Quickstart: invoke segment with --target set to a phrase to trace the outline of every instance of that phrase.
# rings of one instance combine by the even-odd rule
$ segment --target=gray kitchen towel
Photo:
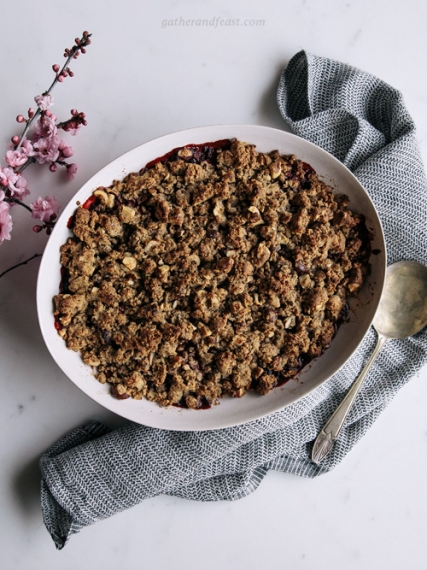
[[[86,526],[160,494],[172,495],[200,501],[233,500],[241,498],[255,490],[268,470],[272,469],[310,477],[325,473],[337,465],[368,429],[390,400],[427,360],[427,329],[409,340],[389,342],[375,363],[331,453],[317,466],[309,460],[312,444],[319,430],[341,400],[371,352],[376,340],[371,329],[354,355],[335,376],[306,397],[279,412],[238,427],[206,432],[173,432],[131,424],[113,431],[96,422],[73,431],[47,451],[40,460],[42,476],[41,502],[45,524],[59,550],[70,536]],[[419,150],[415,139],[413,122],[405,107],[400,93],[379,79],[345,64],[302,52],[295,55],[282,75],[278,90],[278,103],[283,117],[297,135],[306,138],[327,150],[351,169],[369,193],[377,208],[384,227],[389,262],[408,258],[427,264],[427,185]]]

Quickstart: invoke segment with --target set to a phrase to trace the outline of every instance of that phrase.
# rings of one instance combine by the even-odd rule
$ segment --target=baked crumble
[[[144,397],[163,406],[178,405],[192,408],[209,407],[225,395],[241,397],[250,389],[264,395],[299,372],[302,366],[328,349],[339,325],[346,317],[348,295],[358,294],[368,269],[370,242],[363,217],[349,210],[347,196],[334,194],[309,165],[292,156],[282,156],[276,151],[261,154],[253,145],[236,140],[182,147],[108,187],[97,188],[85,204],[78,207],[69,224],[74,235],[61,248],[62,278],[60,292],[54,299],[56,328],[70,350],[80,351],[84,362],[94,368],[96,379],[111,386],[111,394],[119,399]]]

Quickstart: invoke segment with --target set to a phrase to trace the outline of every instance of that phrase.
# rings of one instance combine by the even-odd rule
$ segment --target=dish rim
[[[386,263],[386,249],[381,221],[370,196],[350,170],[328,152],[309,141],[283,130],[257,125],[212,125],[187,129],[157,137],[137,146],[116,158],[97,172],[77,191],[64,208],[47,243],[40,265],[37,283],[37,310],[40,327],[44,341],[52,357],[67,377],[88,396],[105,408],[125,418],[140,424],[156,428],[180,431],[203,431],[240,425],[280,410],[304,398],[336,374],[355,352],[368,331],[374,318],[384,286]],[[371,257],[370,263],[374,265],[374,277],[362,288],[366,294],[354,302],[355,310],[361,311],[364,301],[368,308],[362,314],[362,322],[354,318],[353,327],[357,332],[357,340],[350,339],[351,349],[343,347],[345,358],[339,358],[339,365],[331,363],[331,358],[344,342],[336,342],[350,323],[344,324],[328,349],[319,359],[315,359],[294,378],[263,397],[249,392],[241,399],[223,398],[218,405],[206,410],[193,410],[178,408],[162,408],[155,403],[144,400],[117,400],[108,393],[108,385],[102,385],[96,380],[90,367],[84,364],[79,353],[74,353],[68,349],[54,327],[52,297],[58,293],[60,275],[58,270],[55,293],[51,270],[59,269],[59,247],[71,233],[66,226],[69,218],[77,207],[76,201],[84,202],[98,186],[108,186],[116,179],[122,179],[128,174],[139,170],[152,160],[178,147],[190,144],[199,144],[227,138],[236,138],[255,145],[260,152],[269,152],[277,148],[281,154],[294,154],[298,158],[312,165],[321,178],[329,182],[338,193],[344,193],[338,187],[347,181],[356,197],[363,203],[362,208],[369,206],[369,214],[364,210],[369,231],[374,231],[373,243],[380,254]],[[311,381],[313,366],[322,379],[315,382]],[[263,147],[269,140],[277,140],[279,144],[268,149]],[[359,208],[354,205],[350,195],[350,208],[358,212]],[[289,144],[296,151],[280,150]],[[319,164],[328,166],[325,172],[319,171]],[[108,179],[112,172],[116,172],[107,185],[103,179]],[[371,288],[371,299],[366,291]],[[139,160],[139,167],[133,166]],[[322,375],[322,368],[328,371]]]

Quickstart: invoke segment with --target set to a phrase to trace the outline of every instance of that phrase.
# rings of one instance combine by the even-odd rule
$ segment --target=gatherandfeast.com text
[[[228,19],[220,17],[213,17],[209,19],[186,19],[181,16],[180,18],[166,19],[162,20],[161,24],[161,28],[172,27],[210,27],[214,28],[225,27],[262,27],[266,24],[264,19],[242,19],[238,18],[234,19]]]

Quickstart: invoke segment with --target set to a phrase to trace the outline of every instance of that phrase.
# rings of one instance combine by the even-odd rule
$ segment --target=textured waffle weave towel
[[[84,527],[159,494],[168,494],[195,500],[207,501],[239,499],[254,491],[268,470],[272,469],[312,477],[332,469],[362,436],[400,388],[427,361],[427,329],[409,340],[389,342],[378,358],[332,451],[318,467],[309,460],[312,443],[323,424],[339,403],[363,365],[375,342],[372,329],[349,362],[329,381],[300,401],[272,415],[239,427],[207,432],[186,433],[159,430],[132,424],[112,432],[97,422],[75,430],[56,444],[41,458],[42,484],[41,501],[45,524],[58,548],[62,548],[70,536]],[[384,227],[389,263],[408,258],[427,264],[427,187],[420,154],[414,135],[414,124],[405,107],[400,93],[375,77],[342,63],[301,52],[294,56],[281,77],[278,92],[278,102],[282,115],[295,133],[326,149],[351,169],[369,193],[377,208]]]

